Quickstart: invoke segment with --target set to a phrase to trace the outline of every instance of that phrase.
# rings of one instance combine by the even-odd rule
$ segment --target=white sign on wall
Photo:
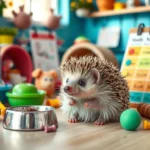
[[[57,45],[57,38],[55,32],[51,32],[51,33],[44,31],[38,31],[38,33],[36,33],[33,31],[31,31],[30,34],[31,47],[33,59],[34,66],[35,70],[37,68],[43,69],[41,70],[47,71],[51,69],[58,69],[59,67],[59,61]]]

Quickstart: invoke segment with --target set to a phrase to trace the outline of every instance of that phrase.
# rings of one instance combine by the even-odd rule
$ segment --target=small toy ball
[[[139,126],[141,122],[141,117],[139,113],[140,112],[135,111],[137,110],[132,109],[128,109],[123,112],[122,113],[120,117],[120,123],[123,128],[127,130],[132,130],[130,131],[135,130],[139,127]]]
[[[74,42],[74,44],[85,43],[89,43],[89,41],[86,37],[82,36],[80,36],[76,38]]]

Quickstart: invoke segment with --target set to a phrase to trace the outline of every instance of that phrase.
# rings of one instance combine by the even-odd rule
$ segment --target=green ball
[[[142,120],[140,115],[139,112],[135,111],[137,110],[132,109],[128,109],[123,112],[122,113],[120,117],[120,123],[121,125],[124,129],[132,131],[137,129],[141,123],[141,119]]]

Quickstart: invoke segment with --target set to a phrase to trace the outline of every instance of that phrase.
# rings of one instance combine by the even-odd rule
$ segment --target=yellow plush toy
[[[6,107],[0,102],[0,116],[4,117],[6,111]]]
[[[56,108],[61,106],[62,104],[61,103],[61,99],[60,101],[59,97],[55,97],[57,98],[49,99],[47,100],[46,103],[47,106],[51,106]]]

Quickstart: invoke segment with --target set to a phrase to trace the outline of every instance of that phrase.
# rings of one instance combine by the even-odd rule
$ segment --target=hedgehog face
[[[91,97],[97,93],[96,86],[97,88],[97,86],[94,74],[93,75],[93,71],[90,71],[85,74],[84,75],[79,72],[74,73],[66,72],[63,77],[63,81],[62,88],[64,92],[64,93],[72,97],[76,97],[77,98],[82,99],[86,98]]]

